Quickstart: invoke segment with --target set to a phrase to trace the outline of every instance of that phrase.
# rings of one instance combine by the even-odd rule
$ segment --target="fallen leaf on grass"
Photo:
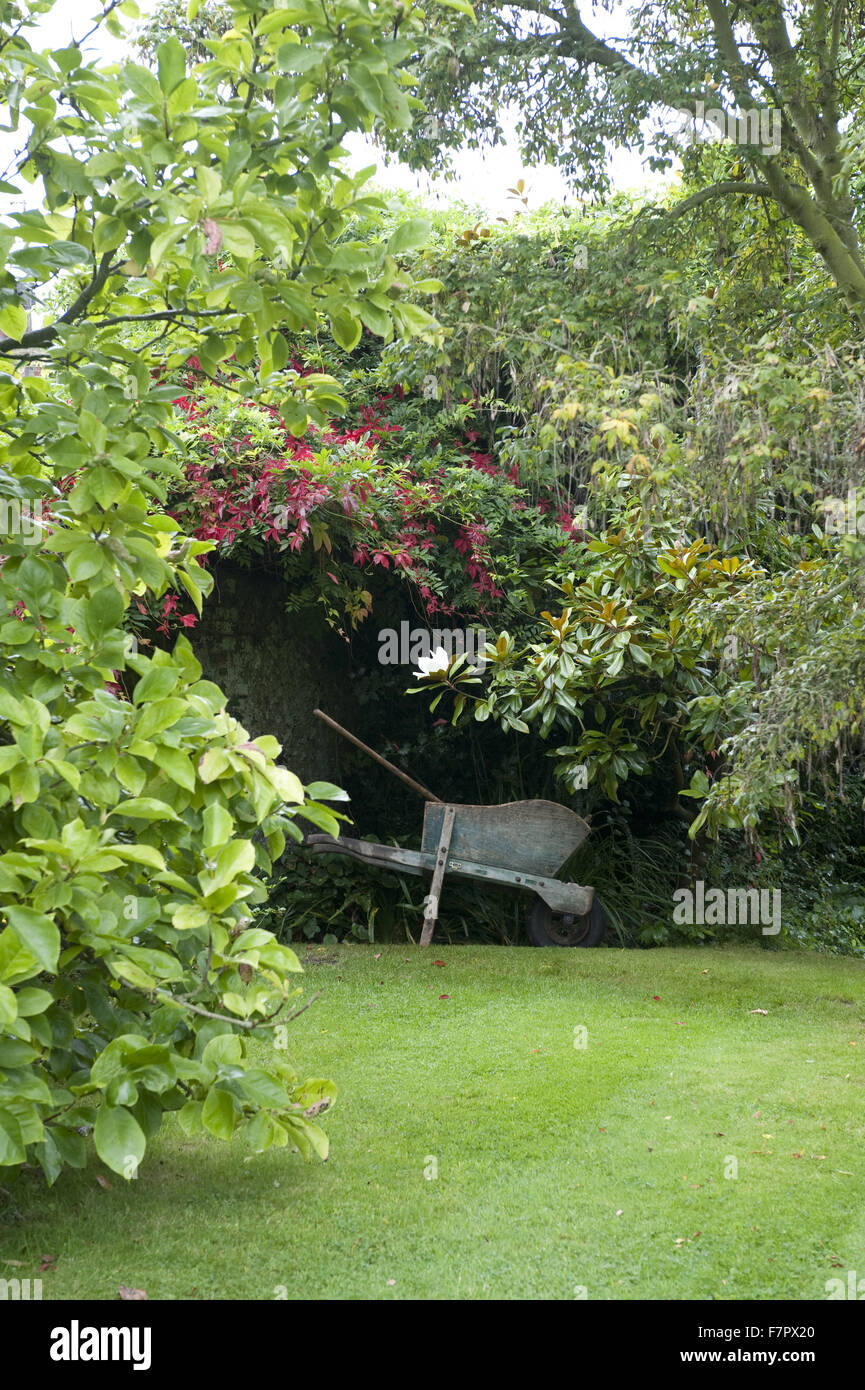
[[[435,960],[431,963],[435,966],[441,967],[446,965],[446,962],[442,960]]]
[[[12,1259],[7,1259],[2,1262],[8,1266],[23,1267],[24,1263],[23,1261]]]
[[[387,1286],[395,1286],[397,1280],[393,1279],[388,1279],[386,1282]]]
[[[54,1267],[56,1264],[58,1257],[57,1255],[43,1254],[41,1258],[42,1263],[40,1264],[39,1273],[48,1272],[54,1272]]]
[[[751,1014],[768,1015],[768,1010],[759,1008],[748,1011]]]
[[[451,996],[447,994],[443,994],[439,996],[440,1001],[441,1000],[448,1000],[452,997]]]
[[[374,955],[374,959],[376,960],[380,959],[383,953],[379,952]]]
[[[96,1174],[96,1181],[104,1190],[113,1190],[113,1184],[100,1174]]]
[[[148,1296],[145,1290],[134,1288],[129,1286],[121,1285],[118,1289],[118,1296],[123,1301],[146,1301]]]

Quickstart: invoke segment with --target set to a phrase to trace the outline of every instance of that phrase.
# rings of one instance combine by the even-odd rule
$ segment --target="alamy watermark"
[[[858,489],[852,485],[848,486],[846,502],[841,498],[830,498],[822,501],[820,505],[825,514],[824,527],[824,534],[829,535],[853,534],[861,536],[865,535],[865,499],[859,499]]]
[[[826,1281],[825,1288],[828,1300],[850,1300],[861,1301],[865,1300],[865,1278],[857,1279],[856,1271],[850,1269],[847,1273],[846,1283],[842,1278],[832,1278]]]
[[[424,675],[447,668],[457,657],[464,655],[475,670],[482,670],[486,663],[485,650],[487,638],[485,629],[433,629],[411,628],[409,621],[402,621],[398,630],[391,628],[381,629],[378,634],[378,662],[383,665],[410,665],[418,667]]]
[[[44,529],[43,507],[40,499],[35,499],[22,501],[17,498],[0,497],[0,538],[7,537],[19,538],[26,544],[35,544],[41,540]]]
[[[149,1369],[151,1365],[152,1329],[148,1327],[83,1326],[74,1318],[69,1327],[59,1326],[52,1329],[49,1356],[52,1361],[64,1362],[90,1361],[131,1362],[133,1371]]]
[[[685,888],[677,889],[673,894],[674,903],[673,922],[678,925],[761,925],[762,935],[776,935],[781,929],[781,889],[733,888],[726,889],[713,888],[706,891],[704,881],[698,880],[693,889]]]
[[[700,138],[696,126],[710,127],[720,139],[739,145],[759,145],[765,153],[779,154],[781,147],[782,125],[780,109],[766,108],[727,112],[719,108],[706,108],[703,100],[697,100],[694,113],[687,109],[679,109],[677,113],[687,124],[678,131],[685,144],[696,143]]]
[[[42,1300],[42,1282],[41,1278],[10,1279],[0,1278],[0,1301],[8,1300],[19,1301]]]

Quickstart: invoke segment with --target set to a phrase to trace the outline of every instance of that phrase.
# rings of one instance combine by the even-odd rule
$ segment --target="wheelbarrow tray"
[[[582,917],[591,909],[594,891],[591,887],[557,880],[556,872],[584,840],[589,830],[587,823],[566,807],[545,800],[506,803],[498,806],[451,805],[437,801],[426,805],[421,851],[415,851],[342,836],[315,834],[306,837],[305,844],[316,853],[340,853],[375,866],[412,875],[435,874],[439,848],[445,835],[447,857],[443,865],[443,874],[534,892],[554,911]]]

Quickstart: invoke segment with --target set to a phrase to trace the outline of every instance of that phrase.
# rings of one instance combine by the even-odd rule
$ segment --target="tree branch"
[[[0,354],[8,355],[9,350],[42,346],[55,340],[59,332],[59,325],[72,323],[82,315],[90,303],[103,287],[112,273],[116,273],[120,268],[121,263],[111,266],[112,252],[108,251],[103,255],[91,280],[61,317],[51,325],[25,333],[20,340],[4,337],[0,341]]]
[[[774,195],[768,185],[760,183],[734,180],[724,180],[700,190],[686,198],[664,214],[665,216],[678,217],[714,197],[735,193],[752,195],[772,199]]]

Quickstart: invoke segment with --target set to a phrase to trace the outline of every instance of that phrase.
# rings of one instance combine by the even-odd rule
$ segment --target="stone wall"
[[[282,577],[224,562],[214,567],[215,588],[205,601],[202,619],[188,634],[206,677],[219,685],[228,696],[230,713],[248,729],[251,737],[272,733],[284,747],[280,760],[306,783],[318,779],[340,783],[340,739],[312,714],[319,706],[347,727],[352,727],[349,646],[326,626],[315,612],[289,613],[284,609],[290,592]]]

